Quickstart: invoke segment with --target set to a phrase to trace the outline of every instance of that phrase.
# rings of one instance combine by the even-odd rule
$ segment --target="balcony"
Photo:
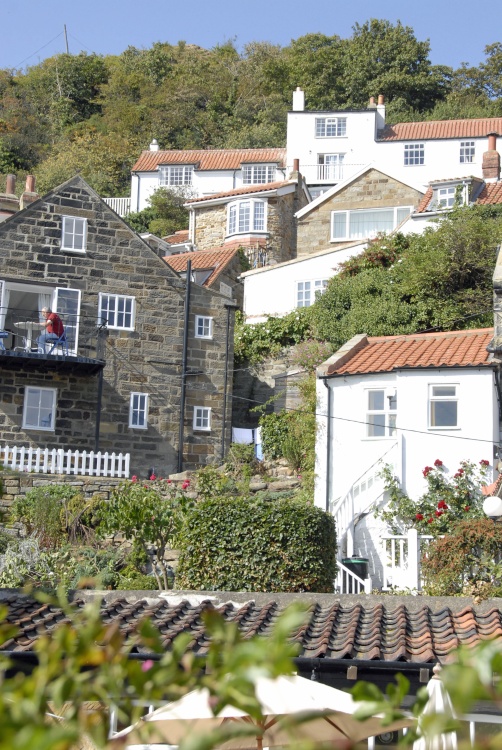
[[[121,217],[126,217],[131,211],[131,197],[104,197],[103,200],[105,203]]]
[[[38,339],[42,331],[42,325],[30,309],[9,308],[5,317],[4,327],[0,332],[0,370],[51,372],[57,371],[80,375],[93,375],[105,367],[104,349],[107,332],[106,326],[97,326],[95,318],[91,319],[85,316],[61,314],[66,336],[66,343],[55,345],[52,341],[40,346]]]

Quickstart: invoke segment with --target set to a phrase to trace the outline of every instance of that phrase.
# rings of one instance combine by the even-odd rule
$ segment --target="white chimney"
[[[376,110],[377,110],[376,123],[376,130],[382,130],[385,126],[386,109],[385,104],[385,99],[384,95],[380,94],[378,96]]]
[[[305,94],[303,90],[298,86],[293,93],[293,111],[305,111]]]
[[[153,139],[149,146],[149,150],[153,152],[155,152],[159,151],[159,145],[156,139]]]

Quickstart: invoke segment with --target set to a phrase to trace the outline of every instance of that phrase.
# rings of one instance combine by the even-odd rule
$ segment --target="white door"
[[[53,311],[57,312],[61,317],[65,328],[68,345],[68,350],[69,354],[77,355],[79,324],[80,302],[81,294],[80,290],[64,288],[55,288],[52,307]]]

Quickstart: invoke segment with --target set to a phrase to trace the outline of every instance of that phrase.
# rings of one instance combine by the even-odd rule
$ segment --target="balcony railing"
[[[268,264],[269,257],[269,253],[266,247],[257,246],[253,247],[244,248],[244,252],[246,257],[249,262],[252,269],[264,267]]]
[[[128,215],[131,211],[131,197],[104,197],[103,200],[106,204],[116,212],[119,216],[124,217]]]
[[[317,164],[300,164],[300,171],[308,185],[335,184],[354,175],[366,165],[362,163],[351,163],[344,161],[340,163]]]

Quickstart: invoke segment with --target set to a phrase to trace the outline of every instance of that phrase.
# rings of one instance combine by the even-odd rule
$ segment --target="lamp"
[[[490,518],[496,521],[502,516],[502,499],[496,495],[494,496],[490,496],[485,499],[483,503],[483,510],[486,515]]]

